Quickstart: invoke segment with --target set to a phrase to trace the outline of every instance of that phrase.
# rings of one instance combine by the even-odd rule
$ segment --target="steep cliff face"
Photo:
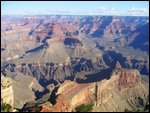
[[[1,86],[6,87],[4,88],[3,89],[1,93],[2,94],[1,97],[3,99],[4,103],[5,101],[11,104],[14,109],[21,109],[27,102],[31,102],[35,100],[36,99],[35,92],[36,91],[43,91],[43,87],[41,87],[35,78],[29,76],[25,76],[20,73],[17,73],[20,75],[11,75],[12,78],[8,77],[6,77],[2,78],[6,81],[5,79],[7,79],[12,82],[11,83],[8,88],[8,84],[9,82],[4,83],[3,81],[3,84]],[[13,76],[15,77],[12,77]],[[7,88],[6,86],[7,85]]]
[[[137,69],[141,74],[148,75],[149,73],[149,58],[146,56],[148,55],[143,52],[139,53],[141,52],[137,50],[133,50],[132,48],[121,48],[119,49],[114,49],[114,51],[110,51],[104,54],[103,58],[106,64],[109,66],[114,68],[115,66],[116,61],[119,61],[123,68],[124,66],[124,68]]]
[[[94,100],[95,86],[94,88],[95,84],[80,84],[74,83],[70,81],[65,81],[63,85],[61,86],[60,87],[58,90],[56,95],[60,95],[61,98],[66,98],[69,106],[71,107],[67,110],[71,110],[70,111],[79,105],[85,103],[91,102],[91,100]]]
[[[148,86],[141,81],[145,80],[143,78],[137,70],[127,69],[122,68],[120,67],[116,67],[116,68],[112,73],[110,79],[105,79],[101,81],[93,83],[81,84],[70,81],[65,81],[58,89],[57,93],[56,104],[47,111],[74,111],[75,108],[80,105],[84,103],[88,103],[93,102],[94,106],[93,111],[120,111],[124,112],[125,108],[135,111],[137,110],[138,106],[144,106],[148,100],[149,93],[148,92]]]
[[[79,84],[71,81],[67,81],[67,79],[59,88],[56,94],[57,98],[56,100],[56,104],[53,106],[49,107],[44,104],[40,106],[44,107],[42,108],[45,109],[47,108],[47,111],[57,112],[66,111],[64,112],[72,111],[73,109],[81,104],[91,102],[95,97],[94,98],[95,88],[95,84]]]
[[[93,111],[122,111],[122,112],[127,108],[131,110],[136,111],[139,105],[140,106],[144,106],[148,100],[149,93],[148,88],[145,84],[142,83],[142,78],[140,74],[137,70],[130,70],[119,68],[114,71],[110,80],[105,80],[101,81],[99,86],[98,89],[98,100],[96,106],[95,105]]]
[[[127,69],[129,70],[125,69],[127,70],[122,69],[118,69],[116,70],[112,73],[116,75],[114,76],[118,75],[121,75],[117,77],[119,78],[116,77],[115,81],[110,81],[117,84],[114,85],[116,86],[123,85],[132,83],[136,83],[140,82],[140,73],[136,70],[131,70]],[[113,76],[115,75],[111,75]],[[113,77],[112,78],[113,80]]]

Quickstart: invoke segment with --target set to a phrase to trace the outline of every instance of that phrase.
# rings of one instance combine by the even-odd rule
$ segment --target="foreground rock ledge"
[[[88,83],[86,84],[81,84],[71,81],[66,80],[59,88],[57,92],[57,96],[56,103],[54,106],[47,106],[50,104],[43,104],[41,105],[43,109],[40,111],[49,111],[53,112],[68,111],[74,111],[74,109],[78,106],[82,104],[86,104],[91,102],[95,104],[94,105],[93,111],[120,111],[124,111],[125,109],[126,108],[135,111],[137,110],[138,106],[145,105],[145,104],[148,100],[149,93],[148,89],[149,85],[143,84],[146,83],[142,81],[145,79],[142,79],[144,75],[142,77],[140,74],[137,70],[131,69],[125,69],[120,67],[116,67],[116,69],[114,70],[109,80],[105,79],[99,82]]]

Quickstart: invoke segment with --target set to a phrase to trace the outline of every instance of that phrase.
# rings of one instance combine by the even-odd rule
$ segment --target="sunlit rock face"
[[[74,109],[78,106],[82,104],[85,104],[93,102],[94,106],[93,111],[124,111],[126,108],[137,111],[137,105],[143,105],[149,100],[147,100],[149,93],[148,95],[148,90],[146,85],[142,83],[143,79],[142,79],[140,74],[137,70],[129,69],[125,69],[120,66],[120,64],[118,64],[115,69],[112,73],[110,79],[105,79],[101,81],[93,83],[83,84],[85,83],[81,84],[74,82],[70,81],[66,81],[62,84],[60,86],[57,91],[56,95],[59,95],[56,99],[56,104],[50,109],[48,110],[57,111],[74,111]]]
[[[142,103],[138,103],[138,100],[135,99],[139,97],[143,102],[142,104],[145,104],[147,101],[148,95],[149,95],[147,87],[150,87],[148,86],[142,82],[143,80],[138,70],[130,69],[126,69],[121,67],[120,64],[117,63],[115,70],[113,71],[110,79],[108,80],[101,80],[103,81],[99,82],[98,91],[98,97],[97,95],[98,100],[95,107],[94,106],[94,111],[124,111],[126,107],[127,108],[130,109],[134,111],[135,110],[136,112],[137,108],[136,104],[142,105],[140,104]],[[131,101],[134,101],[132,104]],[[131,103],[133,107],[131,107]]]
[[[121,65],[117,62],[115,69],[113,72],[112,76],[112,80],[115,80],[111,82],[116,84],[114,84],[112,85],[119,88],[121,86],[128,84],[132,84],[140,82],[141,78],[140,80],[140,74],[138,70],[132,69],[127,69],[121,68]]]

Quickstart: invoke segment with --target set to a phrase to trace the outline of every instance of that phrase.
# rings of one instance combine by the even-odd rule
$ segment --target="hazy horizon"
[[[149,1],[107,1],[85,1],[87,2],[81,1],[2,1],[1,4],[1,15],[99,15],[122,16],[149,16]]]

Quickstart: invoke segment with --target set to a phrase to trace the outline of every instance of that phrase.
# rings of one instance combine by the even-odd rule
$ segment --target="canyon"
[[[6,89],[1,90],[1,98],[12,105],[13,108],[22,111],[29,111],[38,105],[38,111],[75,111],[75,108],[82,104],[94,102],[93,111],[123,111],[127,108],[133,111],[137,111],[138,107],[146,105],[149,97],[149,50],[149,17],[127,16],[107,16],[57,15],[39,15],[34,16],[2,16],[1,21],[1,42],[1,79],[10,79],[12,84],[8,88],[10,92],[6,93]],[[2,88],[2,81],[1,86]]]
[[[110,79],[105,79],[101,81],[97,82],[89,83],[79,83],[71,81],[66,80],[63,84],[61,84],[57,91],[56,96],[57,96],[55,105],[50,107],[46,104],[42,104],[42,111],[53,112],[59,112],[63,111],[68,112],[75,111],[75,108],[80,105],[92,102],[94,102],[94,106],[93,111],[97,111],[104,112],[108,111],[108,112],[112,111],[117,112],[119,111],[124,112],[125,108],[135,111],[137,110],[137,106],[140,105],[140,106],[145,105],[148,101],[149,96],[148,93],[149,92],[147,88],[149,87],[149,84],[145,82],[143,78],[137,70],[133,69],[128,70],[121,67],[117,67],[112,73]]]

